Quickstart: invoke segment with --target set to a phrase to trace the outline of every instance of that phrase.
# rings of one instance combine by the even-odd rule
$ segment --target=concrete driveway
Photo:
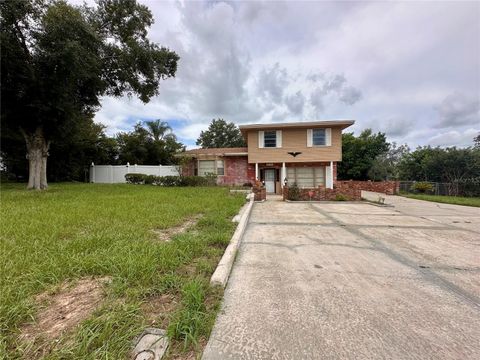
[[[395,207],[380,207],[364,203],[287,203],[275,200],[255,204],[250,221],[227,287],[223,306],[202,359],[480,359],[480,208],[475,208],[440,204],[389,196],[387,201]]]

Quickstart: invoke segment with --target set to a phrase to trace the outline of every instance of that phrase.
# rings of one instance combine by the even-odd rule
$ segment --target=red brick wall
[[[347,200],[356,201],[361,200],[361,190],[341,185],[340,186],[330,189],[323,187],[314,188],[310,189],[300,189],[300,199],[298,200],[305,201],[311,200],[318,201],[326,201],[337,200],[337,196],[342,196],[342,200]],[[284,200],[288,199],[288,187],[284,187],[283,196]]]
[[[361,200],[361,190],[378,192],[388,194],[396,194],[399,190],[399,181],[383,181],[379,182],[365,181],[337,181],[334,185],[334,189],[328,189],[322,186],[317,188],[307,189],[300,189],[300,200],[304,201],[311,200],[321,201],[330,200],[336,200],[337,196],[341,196],[348,200],[355,200],[353,201]],[[284,186],[283,198],[288,200],[288,188]]]
[[[182,176],[194,176],[195,174],[195,164],[196,160],[194,159],[183,165],[181,173]]]
[[[372,181],[353,181],[355,180],[342,181],[338,180],[335,185],[343,184],[346,186],[356,188],[360,190],[370,191],[382,193],[389,195],[397,194],[399,191],[399,181],[380,181],[376,182]]]
[[[246,183],[252,183],[254,180],[254,176],[255,170],[253,166],[253,177],[249,179],[249,172],[251,173],[250,165],[248,164],[246,156],[230,156],[228,157],[223,157],[225,167],[223,176],[218,176],[218,183],[228,185],[242,185]]]

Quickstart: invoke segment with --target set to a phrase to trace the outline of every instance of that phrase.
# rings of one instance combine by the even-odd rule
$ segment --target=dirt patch
[[[149,326],[154,327],[165,329],[168,325],[170,321],[170,318],[175,311],[179,304],[179,298],[172,294],[163,294],[149,298],[148,298],[142,306],[142,310]]]
[[[201,214],[196,215],[189,218],[183,223],[177,226],[165,229],[157,229],[153,230],[158,239],[162,241],[170,241],[173,236],[179,234],[184,233],[197,224],[200,219],[203,215]]]
[[[87,278],[81,279],[75,282],[68,282],[61,285],[54,291],[45,292],[37,296],[35,300],[41,308],[35,317],[35,321],[22,327],[19,339],[27,348],[28,358],[35,358],[40,357],[49,352],[56,340],[63,334],[71,330],[81,322],[90,316],[98,306],[104,296],[104,285],[110,281],[109,277],[101,278]]]

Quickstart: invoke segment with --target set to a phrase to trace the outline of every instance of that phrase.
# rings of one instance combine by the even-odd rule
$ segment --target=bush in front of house
[[[427,182],[415,182],[411,187],[411,191],[421,193],[431,193],[433,190],[433,186],[431,183]]]
[[[132,173],[127,173],[125,176],[126,182],[132,184],[143,184],[145,183],[145,179],[147,176],[146,174]]]
[[[301,195],[300,188],[296,185],[298,184],[294,183],[288,187],[288,200],[295,201],[299,201],[301,197]]]
[[[169,187],[181,187],[188,186],[192,187],[207,186],[215,186],[217,178],[215,175],[201,176],[159,176],[142,174],[134,173],[130,173],[125,175],[126,182],[132,184],[141,184],[162,186]]]
[[[345,201],[349,200],[347,196],[343,194],[336,194],[335,197],[335,201]]]

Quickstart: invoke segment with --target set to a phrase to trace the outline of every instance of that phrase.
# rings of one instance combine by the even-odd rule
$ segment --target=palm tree
[[[167,122],[161,121],[160,119],[156,119],[158,120],[146,121],[145,123],[148,132],[151,137],[156,141],[163,140],[171,134],[172,129],[168,124]]]

